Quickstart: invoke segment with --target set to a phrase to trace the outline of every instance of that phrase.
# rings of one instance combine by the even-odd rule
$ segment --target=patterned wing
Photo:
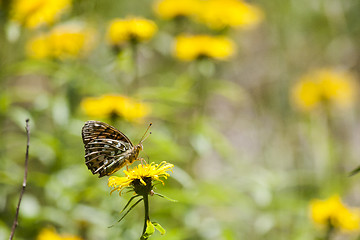
[[[85,148],[85,162],[89,170],[94,174],[99,174],[99,177],[110,175],[118,170],[127,164],[127,158],[128,156],[127,151],[133,148],[133,145],[129,139],[122,133],[113,127],[105,123],[96,121],[87,121],[82,130],[82,135],[83,141]]]
[[[86,145],[96,139],[106,139],[104,138],[122,141],[128,143],[133,147],[133,145],[129,138],[127,137],[121,132],[108,124],[99,121],[95,121],[91,120],[93,121],[87,121],[83,127],[82,130],[82,137],[84,145]]]

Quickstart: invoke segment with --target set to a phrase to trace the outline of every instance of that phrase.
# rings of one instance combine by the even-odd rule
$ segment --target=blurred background
[[[360,70],[360,2],[356,0],[275,0],[271,1],[207,0],[158,1],[146,0],[129,1],[61,0],[0,0],[0,213],[0,239],[8,239],[15,214],[23,177],[26,142],[25,119],[29,118],[31,131],[28,183],[22,202],[15,239],[140,239],[143,223],[143,208],[140,204],[120,223],[108,228],[120,218],[120,212],[132,194],[110,194],[106,176],[100,179],[90,173],[85,164],[81,128],[87,120],[103,121],[123,131],[136,145],[151,121],[153,134],[145,141],[141,156],[151,163],[166,161],[175,165],[174,171],[164,184],[156,185],[156,191],[178,201],[174,203],[155,196],[150,198],[150,219],[160,223],[167,231],[165,235],[153,234],[152,239],[190,240],[201,239],[359,239],[360,217],[359,176],[348,176],[360,163],[360,141],[358,77]],[[122,169],[113,175],[123,176]]]

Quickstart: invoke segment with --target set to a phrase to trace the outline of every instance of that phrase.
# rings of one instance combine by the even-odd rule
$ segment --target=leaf
[[[167,232],[166,231],[159,223],[155,222],[152,223],[155,228],[159,231],[161,235],[163,235]]]
[[[134,196],[129,200],[125,206],[121,211],[120,214],[128,207],[132,200],[136,198],[137,197],[142,196],[140,195],[136,195]]]
[[[349,173],[349,177],[350,177],[354,175],[355,175],[360,172],[360,166],[358,166],[358,167]]]
[[[135,204],[131,206],[127,212],[122,216],[124,217],[122,217],[117,221],[119,222],[134,208],[137,204],[143,200],[143,198],[142,198],[138,200]]]
[[[145,225],[147,225],[146,230],[143,235],[142,235],[140,239],[143,240],[148,239],[155,231],[154,225],[152,224],[150,220],[147,220],[147,224]]]
[[[124,218],[137,204],[143,200],[143,198],[142,198],[138,200],[135,204],[131,206],[127,212],[117,221],[119,222],[123,220],[121,219],[125,219]],[[110,228],[114,226],[114,224],[108,227],[109,228]]]
[[[211,88],[212,88],[214,92],[237,104],[241,103],[245,104],[248,100],[249,98],[248,94],[245,89],[244,89],[240,86],[239,85],[229,81],[226,81],[222,79],[216,79],[219,81],[215,81],[212,85]]]
[[[68,103],[66,98],[64,97],[66,96],[58,96],[53,99],[52,108],[52,113],[53,119],[56,124],[60,126],[67,126],[69,121],[69,115],[70,115]]]
[[[151,236],[155,231],[155,230],[154,226],[150,220],[147,220],[147,226],[146,230],[144,234],[148,234],[146,235]]]
[[[178,202],[179,201],[170,198],[164,195],[154,192],[154,195],[156,195],[170,201],[174,202]]]

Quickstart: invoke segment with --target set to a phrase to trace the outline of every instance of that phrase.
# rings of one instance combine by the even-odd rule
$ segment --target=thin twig
[[[27,142],[25,160],[25,164],[24,177],[22,187],[19,198],[18,204],[17,206],[15,218],[12,226],[11,233],[9,240],[12,240],[15,232],[15,230],[18,224],[18,218],[20,206],[23,194],[24,194],[26,186],[27,181],[28,165],[28,157],[30,140],[30,136],[29,119],[26,119],[26,125],[25,129],[27,134]]]

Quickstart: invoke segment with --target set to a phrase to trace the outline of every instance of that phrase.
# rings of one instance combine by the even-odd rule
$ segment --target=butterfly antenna
[[[152,125],[152,123],[150,123],[147,129],[141,139],[139,143],[140,144],[146,140],[148,136],[149,137],[151,134],[151,132],[149,132],[149,135],[146,135],[148,131]]]

